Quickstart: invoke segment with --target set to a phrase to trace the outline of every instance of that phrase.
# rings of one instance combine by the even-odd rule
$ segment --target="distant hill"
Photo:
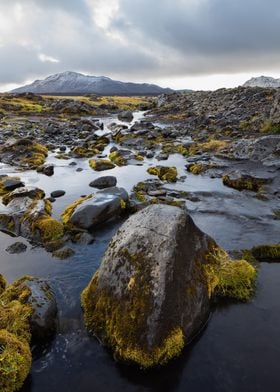
[[[78,95],[89,94],[112,95],[156,95],[173,92],[173,90],[166,88],[162,88],[156,85],[144,83],[144,84],[116,81],[104,76],[99,76],[99,77],[87,75],[75,72],[69,71],[52,75],[42,80],[37,80],[28,85],[12,90],[12,93],[22,93],[31,92],[37,94],[53,94]]]
[[[258,77],[254,77],[247,81],[242,85],[245,87],[265,87],[276,88],[280,87],[280,79],[276,79],[272,77],[265,76],[262,76]]]

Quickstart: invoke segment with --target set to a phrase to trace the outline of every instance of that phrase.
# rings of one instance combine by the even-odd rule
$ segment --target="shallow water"
[[[28,246],[28,251],[20,255],[9,255],[4,249],[16,240],[0,232],[0,272],[6,276],[10,282],[26,274],[49,279],[56,293],[59,310],[59,323],[58,334],[52,343],[41,350],[33,351],[34,359],[31,374],[24,387],[23,392],[100,391],[222,391],[280,391],[279,361],[280,357],[280,265],[262,263],[259,270],[257,293],[250,303],[242,304],[224,304],[215,309],[211,320],[200,338],[184,350],[183,355],[173,361],[165,368],[147,372],[115,363],[110,353],[84,330],[79,295],[98,267],[109,241],[122,222],[118,220],[102,226],[95,233],[95,242],[89,246],[70,245],[77,253],[67,261],[57,260],[39,247],[34,248],[24,240]],[[21,172],[20,176],[27,185],[35,185],[45,190],[47,197],[52,190],[63,189],[67,194],[54,203],[54,215],[58,217],[64,207],[82,195],[94,192],[88,185],[94,179],[105,174],[116,175],[119,185],[130,191],[136,183],[151,177],[146,171],[148,165],[159,164],[177,166],[180,175],[188,177],[183,181],[166,188],[188,191],[200,197],[201,202],[187,202],[187,206],[193,218],[200,228],[210,234],[222,246],[228,250],[250,247],[256,244],[279,241],[279,221],[272,220],[273,203],[263,202],[243,192],[239,192],[223,186],[220,178],[212,179],[205,176],[195,176],[185,172],[185,159],[177,154],[162,162],[147,158],[142,166],[118,167],[109,171],[98,173],[89,168],[87,159],[56,160],[53,153],[47,160],[55,163],[55,174],[50,178],[32,171]],[[0,165],[0,174],[15,174],[15,168]],[[71,161],[76,161],[78,166],[68,166]],[[109,118],[104,121],[106,125],[114,120]],[[78,167],[84,168],[82,172],[75,172]],[[138,112],[137,119],[143,114]]]

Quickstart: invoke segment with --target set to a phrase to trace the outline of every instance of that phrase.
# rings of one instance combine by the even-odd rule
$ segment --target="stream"
[[[26,392],[153,391],[223,392],[227,391],[278,392],[280,383],[279,361],[280,357],[280,265],[264,263],[259,264],[256,295],[247,303],[223,303],[216,307],[208,325],[201,335],[185,349],[180,357],[173,360],[165,368],[143,371],[114,361],[111,353],[85,331],[80,303],[80,295],[99,265],[109,241],[122,223],[122,218],[99,226],[94,233],[94,244],[86,246],[71,244],[76,254],[63,262],[54,258],[42,248],[30,245],[25,239],[20,238],[28,247],[27,251],[19,255],[8,254],[5,250],[16,239],[0,231],[0,272],[11,282],[24,275],[30,275],[48,279],[56,294],[59,312],[59,326],[55,339],[45,347],[33,348],[33,363],[30,375],[21,391]],[[184,180],[165,186],[169,189],[191,192],[200,198],[197,202],[186,201],[187,207],[196,224],[227,250],[236,250],[264,243],[275,243],[279,241],[279,221],[272,218],[273,203],[259,200],[246,193],[223,186],[221,178],[211,178],[206,175],[195,176],[185,171],[186,159],[178,154],[171,155],[167,161],[159,162],[155,159],[145,159],[142,165],[130,165],[96,173],[89,167],[87,158],[66,160],[56,159],[53,152],[46,161],[55,165],[55,174],[50,178],[33,170],[18,172],[16,168],[0,163],[0,174],[13,175],[17,173],[26,184],[42,188],[48,197],[53,190],[62,189],[67,193],[53,203],[53,216],[58,218],[66,206],[82,195],[93,193],[88,183],[99,177],[109,174],[117,177],[118,185],[130,192],[135,184],[152,177],[147,173],[147,167],[156,165],[177,166],[179,176],[187,176]],[[119,121],[114,117],[104,118],[104,134],[108,132],[108,124]],[[143,112],[137,112],[133,120],[137,121],[143,116]],[[106,146],[104,154],[108,153],[113,144]],[[68,165],[75,160],[76,166]],[[77,167],[84,170],[76,172]]]

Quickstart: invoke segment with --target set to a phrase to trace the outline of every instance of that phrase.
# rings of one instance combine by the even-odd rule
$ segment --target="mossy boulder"
[[[169,182],[169,183],[178,181],[177,180],[177,175],[178,175],[176,167],[169,167],[161,166],[157,166],[155,167],[151,167],[147,169],[147,171],[149,174],[158,176],[159,179],[165,181]]]
[[[216,294],[234,297],[238,291],[237,299],[244,299],[239,294],[245,286],[251,294],[256,270],[245,261],[242,262],[242,268],[231,261],[224,251],[222,261],[218,246],[215,241],[198,229],[187,212],[174,206],[154,205],[146,208],[130,217],[112,239],[105,254],[100,267],[82,294],[82,302],[86,326],[105,344],[112,348],[115,358],[135,363],[145,368],[163,364],[180,353],[185,344],[189,343],[207,321],[210,310],[210,301]],[[226,259],[226,272],[220,275],[218,266],[224,264]],[[248,266],[250,278],[245,270],[243,266]]]
[[[116,166],[110,160],[106,159],[93,159],[89,160],[89,165],[93,170],[97,171],[101,171],[113,169]]]
[[[78,228],[87,230],[99,224],[109,220],[119,215],[122,211],[126,209],[128,201],[128,195],[124,188],[112,187],[95,192],[97,193],[82,199],[79,199],[71,205],[66,208],[62,215],[62,220],[66,225],[69,224]]]
[[[0,208],[0,228],[34,241],[43,244],[63,238],[64,234],[64,226],[62,222],[58,221],[51,216],[52,210],[52,205],[48,200],[44,200],[43,198],[45,194],[41,189],[28,187],[29,188],[19,188],[8,194],[3,197],[3,202],[6,206]]]
[[[268,184],[272,182],[272,179],[268,177],[269,178],[264,178],[256,177],[236,171],[228,174],[224,175],[222,179],[223,180],[223,184],[227,186],[241,191],[242,190],[248,190],[250,191],[259,192],[265,184]]]

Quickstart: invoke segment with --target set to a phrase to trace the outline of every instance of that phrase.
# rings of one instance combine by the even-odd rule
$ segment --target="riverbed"
[[[224,303],[215,308],[207,328],[190,346],[186,347],[182,355],[161,369],[146,372],[115,362],[107,349],[101,346],[97,340],[89,336],[84,327],[79,295],[99,266],[108,243],[122,222],[123,218],[102,225],[93,233],[95,240],[90,246],[70,245],[76,251],[74,256],[64,261],[54,258],[42,248],[32,245],[20,238],[29,247],[25,253],[18,255],[10,255],[4,250],[16,239],[0,232],[0,272],[11,282],[25,274],[49,279],[56,294],[59,312],[58,332],[54,340],[46,347],[33,349],[33,363],[31,373],[22,391],[27,392],[39,392],[136,391],[249,391],[279,391],[280,379],[279,369],[280,349],[280,264],[261,263],[259,267],[256,295],[247,303]],[[81,196],[92,193],[89,183],[98,177],[109,174],[117,177],[118,184],[130,193],[134,185],[151,177],[147,172],[147,167],[158,164],[177,167],[180,181],[166,187],[173,190],[182,190],[196,195],[200,201],[186,201],[186,205],[196,224],[215,239],[219,245],[229,251],[250,248],[257,244],[279,242],[280,223],[272,217],[276,204],[254,198],[249,192],[241,192],[225,187],[220,178],[211,178],[206,175],[195,176],[185,171],[186,159],[178,154],[171,155],[167,161],[159,162],[155,159],[146,159],[139,164],[118,167],[106,172],[95,172],[88,166],[88,159],[57,160],[54,153],[49,155],[47,162],[55,164],[54,176],[48,177],[31,170],[18,173],[15,168],[0,163],[0,174],[18,174],[25,183],[43,189],[48,197],[55,189],[63,189],[67,193],[53,203],[53,216],[58,218],[66,206]],[[109,133],[108,124],[119,121],[112,117],[104,118],[104,134]],[[143,113],[135,113],[134,121],[140,119]],[[108,153],[113,144],[106,146],[104,154]]]

